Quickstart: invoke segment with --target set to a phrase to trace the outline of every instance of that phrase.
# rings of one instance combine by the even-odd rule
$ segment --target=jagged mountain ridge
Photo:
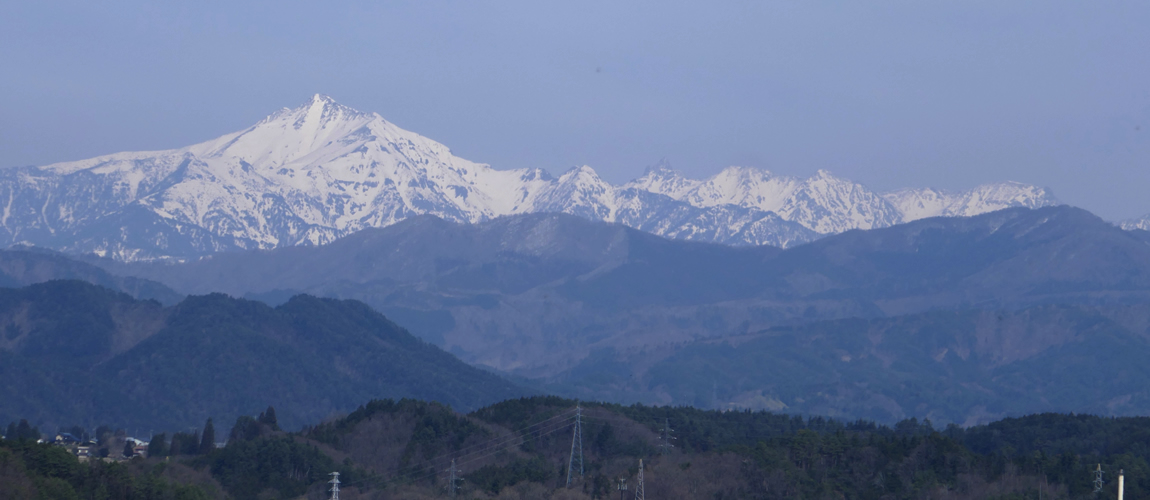
[[[518,213],[560,212],[620,224],[672,238],[728,244],[789,247],[846,230],[884,227],[928,215],[968,215],[1010,206],[1040,206],[1057,203],[1044,189],[1009,183],[990,186],[996,197],[981,204],[944,203],[945,209],[905,211],[917,198],[905,193],[893,198],[822,171],[807,180],[775,175],[760,169],[732,167],[705,181],[686,179],[662,163],[631,183],[617,187],[603,180],[589,166],[576,167],[555,178],[542,169],[498,170],[454,156],[446,146],[396,126],[374,113],[362,113],[318,94],[301,107],[281,110],[247,129],[184,148],[162,151],[117,153],[91,159],[0,171],[3,242],[31,244],[73,253],[93,253],[123,261],[192,258],[227,250],[323,244],[364,228],[386,226],[415,215],[428,214],[457,222],[473,223]],[[986,200],[969,194],[947,196]]]

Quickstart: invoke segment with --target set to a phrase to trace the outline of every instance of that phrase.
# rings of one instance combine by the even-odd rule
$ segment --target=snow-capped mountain
[[[1150,213],[1140,217],[1126,220],[1119,223],[1119,227],[1125,230],[1137,230],[1150,231]]]
[[[928,188],[916,189],[912,188],[886,193],[882,196],[897,208],[905,222],[936,216],[971,216],[1012,207],[1020,207],[1035,208],[1060,204],[1047,189],[1015,182],[1003,182],[981,185],[968,191],[955,193]]]
[[[184,148],[164,151],[118,153],[85,160],[0,171],[1,225],[5,244],[23,243],[74,252],[95,253],[123,260],[186,259],[226,250],[322,244],[364,228],[385,226],[417,214],[432,214],[448,220],[473,223],[504,215],[540,212],[562,212],[629,226],[673,238],[732,244],[790,246],[849,229],[884,227],[906,220],[913,196],[880,195],[823,171],[808,179],[776,176],[764,170],[732,167],[705,181],[687,179],[663,164],[649,169],[644,176],[622,186],[611,185],[586,166],[571,169],[556,178],[541,169],[498,170],[454,156],[446,146],[396,126],[374,113],[362,113],[318,94],[303,106],[279,111],[247,129]],[[1009,184],[981,195],[962,194],[973,201],[940,215],[965,215],[1005,203],[1042,205],[1052,202],[1047,193],[1028,186]]]
[[[834,176],[822,169],[809,179],[776,175],[764,169],[741,167],[729,167],[707,180],[688,179],[661,162],[646,171],[642,177],[629,182],[625,186],[657,193],[701,207],[736,205],[777,213],[782,219],[796,222],[820,234],[831,234],[853,229],[872,229],[933,216],[970,216],[1017,206],[1033,208],[1060,204],[1047,189],[1014,182],[986,184],[965,192],[953,193],[932,189],[906,189],[888,193],[876,193],[857,183]]]

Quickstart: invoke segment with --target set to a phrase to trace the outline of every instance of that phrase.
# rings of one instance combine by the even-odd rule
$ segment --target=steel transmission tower
[[[636,487],[635,492],[635,500],[645,500],[644,481],[644,468],[643,461],[641,458],[639,462],[639,467]]]
[[[669,455],[674,446],[670,441],[677,439],[670,434],[674,431],[669,426],[669,419],[665,419],[664,427],[661,430],[659,447],[661,455]]]
[[[332,485],[330,489],[331,495],[330,500],[339,500],[339,486],[340,482],[338,478],[340,474],[337,472],[333,472],[329,474],[332,478],[328,483]]]
[[[580,478],[584,476],[584,466],[582,442],[581,417],[582,413],[581,406],[577,405],[576,412],[576,418],[573,433],[572,443],[568,469],[566,486],[570,489],[575,473],[576,462],[578,462],[578,474]]]
[[[1099,463],[1095,472],[1094,489],[1093,493],[1098,494],[1102,492],[1104,483],[1103,478],[1103,471]]]
[[[450,495],[453,499],[456,496],[458,489],[457,483],[463,479],[458,477],[459,470],[456,466],[455,459],[452,459],[451,466],[449,470],[449,476],[448,487]]]

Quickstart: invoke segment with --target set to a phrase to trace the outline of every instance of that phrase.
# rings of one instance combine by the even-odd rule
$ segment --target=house
[[[80,439],[73,435],[65,432],[57,434],[53,442],[54,444],[62,446],[68,446],[80,443]]]

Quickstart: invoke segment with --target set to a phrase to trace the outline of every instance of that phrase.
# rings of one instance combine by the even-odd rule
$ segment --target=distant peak
[[[562,175],[562,177],[582,177],[587,176],[595,178],[598,178],[598,174],[592,167],[585,165],[577,166],[571,168]]]
[[[339,103],[333,98],[325,94],[315,93],[307,102],[289,111],[318,112],[322,114],[333,114],[337,113],[349,117],[356,117],[367,114]]]
[[[674,170],[669,162],[666,158],[662,158],[655,164],[647,166],[644,170],[643,177],[654,178],[676,177],[680,175],[676,170]]]
[[[733,177],[743,179],[760,179],[771,178],[775,176],[771,171],[763,168],[733,165],[722,169],[715,177]]]

